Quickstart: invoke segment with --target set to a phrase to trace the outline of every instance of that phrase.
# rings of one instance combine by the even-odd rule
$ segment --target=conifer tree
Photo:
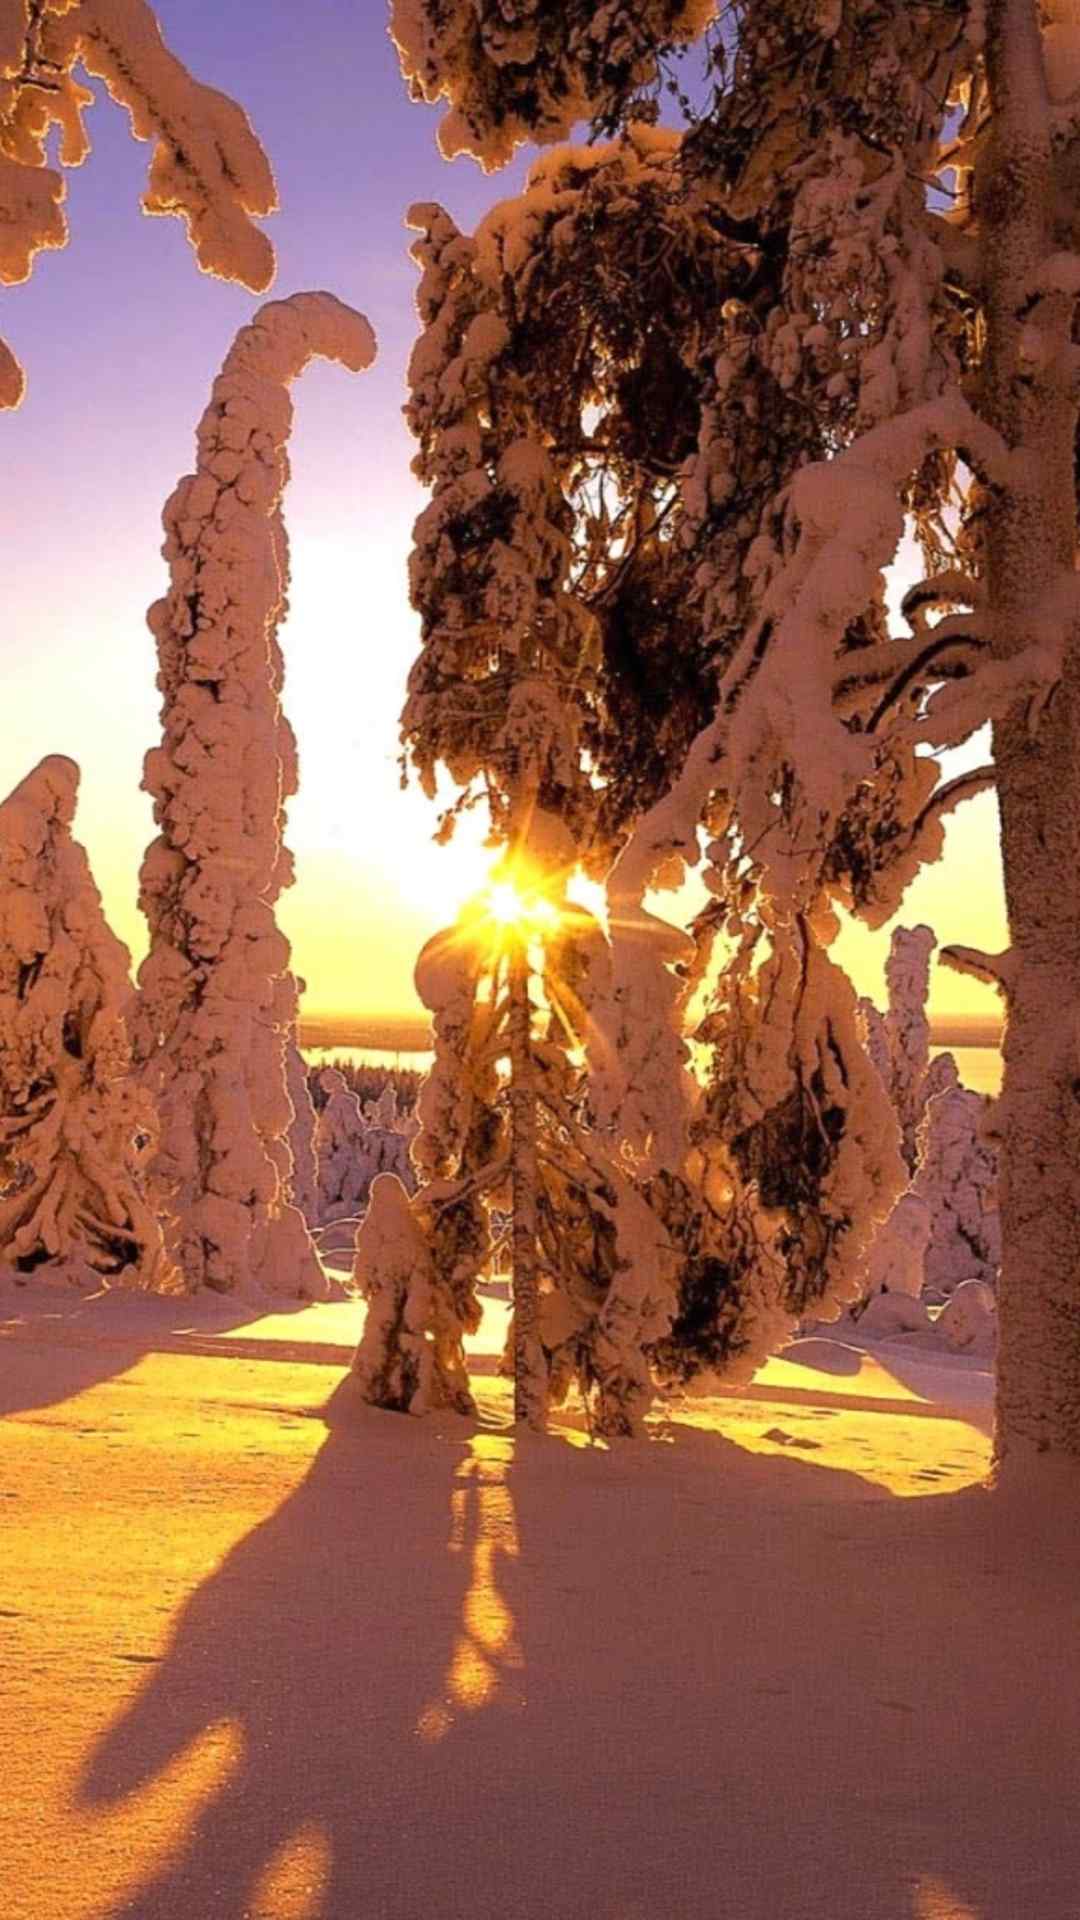
[[[430,792],[440,760],[464,789],[458,805],[491,805],[496,839],[513,842],[515,809],[527,821],[530,800],[504,719],[525,718],[525,757],[544,735],[559,743],[559,764],[542,791],[569,831],[568,861],[602,877],[637,819],[669,789],[711,707],[715,676],[694,585],[700,563],[678,474],[693,453],[708,402],[707,381],[685,358],[684,343],[745,268],[744,249],[718,243],[709,196],[685,191],[676,134],[636,124],[616,144],[558,152],[536,165],[523,199],[496,207],[470,239],[437,207],[416,208],[424,331],[413,356],[411,418],[421,446],[416,472],[435,489],[431,506],[418,522],[412,567],[413,597],[423,616],[423,649],[411,676],[404,738]],[[695,1203],[683,1179],[688,1050],[678,1026],[701,969],[693,940],[659,920],[625,884],[612,906],[618,976],[608,1009],[594,1008],[582,1037],[591,1068],[591,1109],[602,1125],[592,1147],[638,1184],[667,1169],[652,1198],[683,1243],[683,1304],[674,1333],[663,1327],[663,1372],[682,1379],[707,1368],[753,1363],[808,1304],[853,1296],[855,1263],[875,1218],[855,1233],[845,1205],[815,1197],[833,1165],[798,1118],[784,1150],[796,1166],[789,1193],[757,1206],[753,1179],[713,1179],[712,1194],[738,1192],[738,1214]],[[876,1105],[832,1184],[850,1187],[853,1154],[879,1174],[878,1214],[903,1182],[879,1088]],[[731,583],[724,643],[729,648],[750,605],[739,565],[756,523],[740,503],[723,533]],[[783,1248],[800,1247],[790,1287],[777,1257],[761,1260],[782,1198],[790,1218]],[[748,473],[767,450],[752,441],[740,455]],[[834,1216],[846,1238],[843,1262],[835,1260]],[[543,483],[530,493],[520,483],[531,469]],[[847,1045],[857,1049],[847,1006]]]
[[[286,606],[289,555],[280,503],[288,475],[291,382],[316,355],[361,371],[374,357],[374,341],[367,321],[327,293],[307,293],[262,307],[230,349],[197,432],[198,471],[182,479],[163,511],[171,588],[147,616],[158,645],[164,742],[147,755],[144,777],[161,833],[146,852],[140,898],[150,926],[150,950],[139,972],[138,1051],[162,1120],[155,1174],[173,1216],[174,1253],[191,1287],[272,1289],[294,1295],[323,1291],[320,1268],[302,1218],[288,1200],[290,1107],[285,1054],[296,1021],[297,991],[273,905],[292,878],[291,857],[283,842],[286,801],[297,786],[296,743],[281,707],[283,664],[277,631]]]
[[[133,1072],[125,1017],[132,999],[129,954],[108,927],[84,850],[71,836],[80,774],[74,761],[50,755],[0,805],[0,1264],[76,1280],[88,1272],[139,1289],[166,1290],[177,1282],[163,1249],[161,1228],[146,1197],[144,1175],[157,1130],[153,1106]]]
[[[850,990],[827,953],[838,903],[876,924],[891,916],[920,863],[939,856],[947,811],[990,785],[998,791],[1011,948],[997,957],[959,948],[944,957],[1002,990],[1007,1019],[1001,1106],[1003,1248],[996,1451],[998,1466],[1040,1455],[1080,1456],[1080,1109],[1075,1006],[1080,982],[1079,626],[1076,617],[1077,298],[1080,293],[1080,24],[1074,0],[736,0],[724,7],[605,5],[599,41],[577,0],[509,16],[495,0],[397,0],[393,26],[413,90],[449,102],[443,144],[497,166],[520,141],[565,139],[583,117],[609,129],[652,112],[675,43],[708,27],[709,98],[680,135],[676,164],[688,199],[700,198],[731,267],[727,294],[702,305],[678,347],[705,387],[695,446],[674,475],[696,557],[695,598],[714,675],[711,715],[666,794],[636,827],[612,877],[613,920],[640,913],[649,887],[684,865],[701,865],[716,904],[699,932],[724,944],[715,1070],[697,1147],[721,1192],[787,1215],[776,1252],[841,1299],[858,1267],[868,1226],[897,1189],[897,1157],[862,1072]],[[904,600],[905,633],[887,627],[883,586],[906,524],[916,533],[926,571]],[[966,742],[991,721],[993,762],[946,781],[933,754]],[[616,991],[630,1030],[644,962],[640,940],[622,966],[616,937]],[[639,1153],[652,1153],[649,1116],[663,1101],[637,1087]],[[733,1005],[750,1017],[748,1040],[726,1016]]]
[[[686,446],[686,421],[665,410],[626,426],[624,379],[649,352],[658,303],[684,303],[708,236],[673,208],[665,171],[671,140],[644,133],[637,144],[578,158],[534,182],[525,210],[498,208],[470,240],[438,206],[414,208],[424,331],[413,355],[409,415],[420,446],[415,468],[433,495],[416,528],[410,581],[424,636],[402,721],[406,748],[430,793],[441,763],[462,789],[443,830],[463,806],[486,805],[494,844],[504,849],[502,886],[547,912],[530,943],[507,927],[500,939],[477,945],[475,910],[420,960],[418,989],[435,1014],[437,1066],[423,1097],[414,1160],[423,1178],[465,1182],[469,1245],[485,1248],[484,1211],[498,1185],[482,1159],[503,1133],[514,1252],[517,1413],[532,1425],[576,1377],[603,1431],[636,1429],[648,1397],[643,1342],[670,1324],[671,1278],[654,1245],[660,1232],[613,1142],[588,1137],[581,1078],[605,940],[591,917],[568,899],[566,882],[578,867],[603,873],[627,819],[658,791],[671,739],[684,750],[701,718],[698,662],[683,664],[655,609],[661,595],[673,607],[686,563],[671,535],[672,463]],[[634,239],[626,185],[640,181],[671,225],[672,259],[640,290],[618,263]],[[559,218],[583,276],[556,329],[528,305],[551,274],[550,244]],[[460,1097],[453,1075],[474,1083],[478,1064],[458,1051],[473,1005],[485,1052],[476,1133],[455,1133]],[[652,671],[664,665],[680,688],[661,713],[662,740],[653,728]],[[611,1246],[582,1291],[579,1270],[588,1238]],[[574,1205],[553,1202],[550,1185],[560,1165]],[[589,240],[605,215],[613,227],[599,259]],[[440,1234],[451,1239],[456,1208],[440,1196]],[[632,659],[624,675],[608,673],[607,647]],[[631,729],[643,750],[636,765],[624,751]],[[534,1029],[533,980],[547,1008]],[[476,1315],[475,1301],[462,1295],[462,1327]],[[365,1380],[387,1376],[360,1358]],[[607,684],[619,687],[618,706],[606,706]],[[429,1214],[429,1197],[420,1195],[413,1213]],[[368,1235],[356,1270],[366,1278]]]
[[[515,1382],[515,1418],[536,1429],[576,1384],[594,1431],[614,1438],[639,1432],[654,1391],[646,1350],[669,1329],[674,1308],[674,1264],[663,1224],[587,1120],[584,1035],[609,965],[607,940],[595,918],[566,894],[574,848],[560,822],[538,809],[488,890],[420,954],[417,989],[433,1016],[435,1064],[420,1094],[420,1128],[411,1150],[422,1187],[408,1209],[402,1192],[377,1179],[370,1214],[358,1233],[355,1277],[373,1305],[355,1365],[363,1392],[377,1404],[401,1408],[400,1380],[413,1377],[401,1342],[417,1341],[428,1356],[406,1409],[417,1413],[437,1404],[472,1412],[463,1341],[481,1322],[478,1286],[492,1255],[492,1209],[509,1218],[513,1316],[508,1365]],[[418,1237],[428,1251],[411,1273],[403,1244]]]
[[[931,955],[937,943],[932,928],[895,928],[885,969],[887,1008],[883,1014],[868,1000],[859,1001],[859,1011],[871,1057],[886,1087],[900,1124],[903,1153],[910,1172],[917,1164],[917,1135],[927,1100],[936,1089],[937,1075],[930,1081],[930,1026],[927,1009]]]

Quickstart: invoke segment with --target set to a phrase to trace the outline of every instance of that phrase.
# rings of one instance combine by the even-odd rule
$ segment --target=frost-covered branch
[[[1010,949],[994,955],[966,945],[952,944],[941,949],[941,961],[954,971],[993,986],[1007,999],[1015,979],[1016,959]]]
[[[80,166],[90,149],[84,117],[95,96],[76,77],[79,70],[103,80],[112,98],[127,109],[134,137],[154,143],[143,207],[150,214],[177,214],[183,219],[201,270],[263,292],[275,272],[272,247],[253,220],[276,210],[276,189],[270,165],[242,109],[228,97],[196,81],[165,44],[148,0],[6,0],[0,27],[0,284],[15,284],[29,277],[37,252],[67,243],[63,175],[49,164],[51,135],[58,131],[61,167]],[[24,390],[22,372],[10,351],[0,343],[0,406],[17,406]]]
[[[567,138],[577,121],[613,118],[633,92],[656,78],[658,60],[667,50],[695,37],[713,17],[717,0],[560,0],[560,4],[507,6],[498,0],[475,0],[475,5],[446,7],[440,0],[392,0],[391,31],[412,97],[430,102],[446,99],[449,108],[439,128],[439,143],[447,158],[463,152],[473,154],[488,171],[504,165],[523,142],[545,144]]]

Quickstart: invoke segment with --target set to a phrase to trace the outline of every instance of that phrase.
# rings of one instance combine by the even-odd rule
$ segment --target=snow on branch
[[[445,0],[392,0],[390,29],[412,98],[434,103],[445,98],[449,105],[439,129],[440,147],[448,158],[463,152],[475,156],[488,172],[505,165],[522,143],[549,144],[567,137],[581,120],[613,119],[632,94],[656,79],[660,55],[696,37],[716,15],[716,0],[573,0],[507,6],[504,0],[470,0],[470,4],[445,4]]]
[[[274,904],[293,873],[283,841],[285,803],[297,786],[296,746],[281,706],[283,663],[276,632],[286,606],[288,555],[280,502],[289,472],[286,451],[292,417],[288,388],[314,356],[360,371],[376,351],[368,322],[327,293],[304,293],[263,307],[230,348],[197,431],[198,471],[181,480],[163,512],[171,588],[147,615],[158,647],[164,738],[147,756],[143,784],[152,795],[160,836],[148,849],[141,874],[141,903],[150,925],[151,949],[140,971],[139,1050],[161,1106],[162,1138],[155,1174],[175,1203],[177,1256],[190,1283],[228,1291],[247,1284],[295,1293],[320,1287],[319,1268],[300,1216],[286,1201],[290,1172],[286,1050],[295,1020],[296,988],[288,973],[289,948],[275,921]]]
[[[1007,998],[1012,989],[1016,971],[1016,957],[1008,948],[997,955],[967,946],[954,944],[941,949],[940,957],[943,963],[954,971],[991,985]]]
[[[999,436],[980,421],[954,391],[862,436],[836,457],[802,469],[788,487],[785,508],[791,547],[775,556],[763,587],[757,615],[721,679],[715,719],[701,732],[671,793],[644,817],[618,864],[613,882],[624,896],[630,888],[639,896],[671,857],[696,864],[698,825],[717,793],[737,816],[741,833],[777,897],[795,901],[807,884],[807,849],[828,849],[831,823],[839,821],[854,792],[874,773],[873,742],[844,723],[834,703],[833,683],[844,685],[860,674],[861,652],[840,653],[846,632],[876,595],[904,531],[900,486],[933,448],[963,447],[991,479],[1007,472],[1008,453]],[[920,650],[899,644],[892,658],[914,675]],[[966,622],[941,636],[949,648],[974,639]],[[892,642],[869,651],[873,677],[892,652]]]
[[[79,0],[79,47],[82,64],[89,73],[104,80],[112,97],[128,110],[135,138],[155,141],[143,207],[149,214],[178,214],[184,221],[200,267],[209,274],[239,282],[254,292],[265,291],[274,277],[274,257],[271,245],[251,219],[275,212],[278,200],[272,170],[243,110],[228,97],[195,81],[164,43],[156,18],[145,0]]]
[[[196,81],[166,45],[148,0],[8,0],[0,30],[0,285],[25,281],[39,251],[67,243],[63,176],[48,163],[50,133],[59,129],[59,161],[64,168],[80,165],[90,150],[84,117],[95,96],[74,77],[78,69],[103,80],[113,100],[127,109],[134,137],[154,143],[143,207],[147,213],[180,215],[202,270],[260,292],[270,286],[274,271],[273,248],[254,220],[277,209],[276,187],[270,165],[244,111],[227,96]],[[0,344],[0,406],[18,405],[24,387],[21,372],[9,350]]]

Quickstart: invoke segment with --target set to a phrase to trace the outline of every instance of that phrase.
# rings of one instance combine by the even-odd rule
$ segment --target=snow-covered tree
[[[1080,622],[1077,618],[1077,300],[1080,295],[1080,18],[1074,0],[737,0],[722,9],[605,5],[603,31],[633,58],[596,61],[575,0],[514,17],[468,0],[401,0],[395,30],[416,89],[450,103],[448,141],[497,166],[517,140],[564,138],[583,115],[611,124],[642,109],[642,86],[680,31],[712,22],[713,94],[679,142],[686,194],[706,196],[719,245],[739,251],[729,290],[684,338],[683,355],[711,384],[695,448],[676,476],[696,548],[700,612],[716,666],[715,709],[670,793],[637,829],[615,894],[632,902],[677,859],[697,863],[702,824],[721,853],[704,861],[735,942],[756,919],[772,1032],[761,1122],[795,1107],[833,1162],[832,1130],[855,1124],[846,1051],[828,1038],[841,986],[821,969],[834,901],[877,923],[889,918],[919,863],[940,854],[944,814],[990,784],[998,790],[1011,949],[1001,957],[954,949],[947,959],[999,985],[1006,999],[1005,1079],[996,1119],[1002,1147],[1002,1233],[996,1458],[1080,1454],[1080,1121],[1077,1004],[1080,937],[1076,728],[1080,702]],[[927,570],[903,601],[907,632],[889,633],[883,580],[908,522],[919,540]],[[934,752],[968,742],[990,720],[994,762],[942,781]],[[883,1202],[889,1178],[879,1154],[878,1175],[850,1164],[844,1218],[863,1219]],[[841,1090],[828,1122],[821,1096],[830,1077]],[[807,986],[817,1006],[809,1051]]]
[[[109,929],[84,850],[72,837],[80,772],[74,761],[51,755],[0,804],[0,1263],[77,1278],[88,1269],[120,1285],[163,1291],[176,1282],[163,1248],[161,1228],[146,1198],[143,1169],[156,1137],[153,1105],[133,1074],[125,1017],[132,999],[129,952]]]
[[[995,1287],[1001,1258],[1001,1222],[998,1201],[998,1163],[992,1133],[991,1101],[959,1084],[941,1091],[928,1101],[920,1126],[918,1141],[919,1164],[912,1190],[928,1211],[930,1227],[924,1267],[925,1285],[947,1294],[970,1278]]]
[[[630,178],[668,205],[663,163],[671,142],[643,134],[637,145],[588,157],[533,183],[524,220],[516,208],[496,209],[475,238],[466,238],[438,206],[413,209],[424,331],[412,357],[409,416],[420,446],[415,469],[433,495],[416,528],[410,582],[424,637],[403,718],[404,744],[429,793],[441,763],[462,790],[444,830],[461,807],[482,802],[505,858],[495,892],[516,892],[543,912],[529,940],[509,925],[477,943],[475,927],[492,917],[475,909],[420,960],[418,987],[435,1014],[437,1064],[422,1098],[414,1160],[423,1180],[465,1183],[464,1214],[441,1192],[437,1217],[425,1192],[415,1204],[449,1245],[457,1233],[481,1255],[501,1142],[512,1220],[516,1400],[519,1416],[538,1425],[547,1402],[577,1378],[605,1431],[640,1425],[643,1376],[642,1329],[657,1319],[645,1269],[629,1278],[628,1221],[645,1203],[600,1141],[589,1144],[581,1093],[586,1021],[565,1016],[606,944],[590,915],[570,906],[565,886],[578,865],[604,871],[607,847],[661,758],[649,720],[648,669],[669,660],[673,684],[694,686],[700,662],[680,671],[676,641],[663,634],[655,605],[683,566],[662,518],[672,508],[671,462],[685,428],[662,413],[627,428],[611,349],[644,355],[660,303],[679,303],[682,272],[706,240],[672,212],[672,262],[638,293],[619,261],[633,230],[619,217],[598,261],[592,239],[605,208],[617,216]],[[558,326],[530,326],[529,305],[547,276],[558,208],[583,277]],[[589,1275],[590,1298],[563,1312],[598,1211],[619,1209],[623,1245]],[[619,714],[604,705],[605,648],[637,649],[637,708],[629,686]],[[638,772],[612,751],[618,729],[647,743]],[[462,1327],[476,1310],[452,1250],[450,1291],[460,1298]],[[475,1133],[459,1132],[460,1083],[476,1090]],[[691,697],[677,740],[683,749],[706,710]],[[616,764],[628,775],[621,790],[609,772]],[[360,1358],[365,1380],[386,1377]],[[553,1198],[559,1178],[576,1198]],[[547,1004],[537,1023],[534,986]],[[467,1051],[478,1035],[483,1062]]]
[[[868,1298],[884,1293],[920,1298],[923,1292],[927,1252],[934,1229],[935,1218],[930,1201],[914,1186],[902,1194],[871,1246],[868,1261]]]
[[[528,838],[528,870],[521,846],[489,892],[465,909],[458,924],[430,942],[417,963],[417,989],[433,1016],[435,1064],[421,1091],[413,1159],[423,1184],[408,1213],[408,1236],[420,1234],[428,1252],[401,1294],[407,1264],[386,1223],[406,1220],[402,1198],[376,1182],[387,1217],[358,1235],[355,1277],[372,1302],[402,1298],[390,1322],[382,1311],[369,1318],[355,1367],[364,1392],[383,1406],[401,1405],[396,1388],[383,1397],[406,1363],[404,1348],[389,1367],[393,1340],[421,1339],[435,1356],[408,1405],[414,1413],[442,1403],[471,1411],[463,1339],[480,1324],[477,1288],[492,1254],[491,1210],[510,1216],[514,1308],[509,1362],[515,1378],[515,1417],[536,1428],[576,1383],[595,1430],[611,1436],[638,1432],[653,1394],[647,1349],[670,1328],[674,1308],[673,1261],[662,1223],[586,1123],[583,1031],[607,961],[607,943],[594,917],[566,897],[573,846],[557,821],[536,811]]]
[[[260,292],[268,287],[275,271],[272,247],[252,219],[276,210],[276,189],[270,165],[242,109],[228,97],[196,81],[165,44],[148,0],[0,0],[0,285],[26,281],[41,250],[65,246],[68,234],[64,208],[65,176],[48,162],[54,133],[61,168],[80,166],[90,151],[85,116],[95,97],[78,75],[101,80],[114,101],[127,110],[134,138],[154,143],[143,207],[147,213],[180,215],[202,270]],[[19,405],[25,376],[9,348],[0,341],[0,407]]]
[[[559,747],[541,797],[570,833],[569,860],[602,877],[640,814],[669,790],[712,704],[716,677],[695,583],[700,561],[678,473],[692,455],[709,405],[709,380],[684,347],[748,271],[745,246],[716,228],[712,195],[686,186],[676,134],[638,124],[611,146],[560,151],[536,164],[522,199],[496,207],[470,239],[438,207],[414,208],[425,330],[413,355],[410,417],[421,445],[416,471],[435,493],[416,530],[411,590],[423,617],[423,650],[412,673],[404,738],[430,792],[440,760],[464,789],[460,804],[491,804],[496,837],[511,842],[522,783],[509,693],[526,694],[517,711]],[[676,1027],[701,969],[693,942],[645,910],[640,889],[623,883],[612,903],[618,973],[613,1006],[588,1037],[593,1103],[606,1131],[594,1151],[627,1148],[638,1181],[665,1165],[676,1184],[656,1191],[691,1236],[685,1275],[694,1299],[677,1321],[680,1341],[695,1326],[694,1351],[663,1349],[675,1373],[757,1356],[806,1304],[852,1297],[858,1251],[874,1223],[852,1227],[852,1158],[868,1154],[877,1213],[886,1212],[900,1181],[885,1108],[849,1134],[840,1174],[816,1146],[820,1131],[786,1109],[788,1161],[806,1145],[810,1166],[790,1167],[788,1233],[756,1203],[756,1176],[734,1175],[739,1198],[716,1220],[681,1194],[688,1050]],[[751,609],[741,566],[757,520],[740,499],[724,535],[730,579],[726,647]],[[753,436],[760,409],[739,402],[740,476],[768,456],[776,435]],[[701,1287],[703,1274],[719,1289],[706,1333]],[[812,1189],[831,1179],[832,1192],[811,1224]],[[784,1248],[799,1246],[792,1285],[785,1280]],[[842,1009],[848,1045],[858,1052],[848,1004]],[[716,926],[704,924],[700,944],[707,951]],[[752,1125],[735,1120],[750,1153]],[[736,1118],[729,1088],[717,1100]]]
[[[289,1024],[288,1011],[294,989],[297,995],[304,992],[304,982],[288,976],[282,984],[276,1021],[287,1034],[286,1047],[286,1081],[292,1116],[288,1131],[290,1163],[287,1178],[287,1193],[292,1205],[296,1207],[310,1227],[318,1218],[319,1185],[316,1147],[317,1117],[311,1096],[307,1065],[298,1042],[298,1024],[295,1018]]]
[[[930,1070],[930,1026],[927,1009],[931,957],[938,941],[930,927],[895,928],[886,965],[887,1008],[883,1015],[868,999],[859,1003],[860,1015],[865,1025],[870,1054],[884,1082],[901,1127],[902,1149],[910,1172],[917,1162],[917,1137],[928,1095],[927,1083]]]
[[[362,1112],[366,1125],[384,1132],[404,1132],[399,1112],[397,1092],[393,1082],[388,1080],[380,1093],[375,1099],[362,1103]]]
[[[883,1290],[919,1293],[924,1285],[946,1293],[969,1277],[994,1284],[1000,1259],[1000,1222],[996,1200],[997,1156],[990,1136],[989,1101],[961,1086],[954,1057],[948,1053],[929,1058],[930,1026],[927,1011],[930,957],[936,942],[930,928],[895,929],[885,972],[889,1005],[884,1015],[867,999],[859,1007],[871,1057],[884,1083],[900,1124],[912,1187],[902,1195],[868,1253],[867,1290],[869,1296]]]
[[[466,1414],[475,1410],[467,1373],[464,1339],[481,1324],[477,1284],[492,1245],[484,1192],[506,1178],[505,1119],[496,1106],[497,1065],[485,1045],[488,1011],[476,997],[485,959],[479,927],[464,919],[460,928],[436,937],[422,952],[416,968],[416,991],[432,1015],[435,1059],[419,1095],[419,1127],[411,1151],[421,1190],[411,1202],[402,1183],[391,1175],[374,1184],[369,1211],[356,1239],[354,1281],[370,1303],[365,1329],[354,1360],[354,1374],[363,1396],[377,1406],[419,1414],[444,1405]]]
[[[197,431],[198,470],[181,481],[163,512],[171,588],[147,616],[157,641],[164,738],[147,756],[144,777],[160,832],[143,861],[140,898],[150,926],[150,951],[139,973],[138,1049],[161,1116],[161,1140],[154,1171],[175,1217],[175,1253],[190,1285],[229,1291],[246,1285],[294,1294],[321,1290],[320,1269],[301,1216],[288,1201],[290,1107],[285,1055],[296,1017],[296,984],[288,974],[289,948],[275,921],[274,903],[292,878],[292,859],[283,843],[285,803],[298,784],[295,741],[281,706],[283,663],[276,632],[286,607],[288,552],[280,504],[288,475],[286,450],[292,415],[289,386],[316,355],[358,371],[370,364],[375,346],[367,321],[327,293],[307,293],[262,307],[231,347]]]
[[[315,1153],[318,1171],[318,1198],[314,1218],[321,1224],[357,1217],[364,1211],[374,1174],[382,1169],[369,1163],[369,1128],[358,1098],[338,1070],[326,1067],[319,1073],[317,1084],[320,1103],[316,1118]]]

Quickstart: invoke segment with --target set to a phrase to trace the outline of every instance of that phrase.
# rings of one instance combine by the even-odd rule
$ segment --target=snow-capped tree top
[[[147,1145],[156,1135],[152,1103],[133,1078],[125,1017],[131,998],[128,951],[108,927],[85,852],[72,835],[80,772],[72,760],[54,755],[41,762],[0,806],[0,1261],[31,1266],[69,1262],[146,1287],[171,1284],[174,1277],[163,1255],[161,1230],[143,1196],[142,1171]]]
[[[717,0],[565,0],[561,6],[546,0],[472,0],[468,6],[443,5],[441,0],[392,0],[391,31],[413,98],[450,103],[438,134],[444,155],[471,153],[489,171],[504,165],[523,142],[546,144],[566,138],[578,121],[610,119],[618,114],[632,95],[655,82],[662,54],[694,38],[717,15]]]
[[[91,150],[84,117],[95,96],[76,78],[78,70],[103,80],[112,98],[128,111],[133,136],[154,143],[143,206],[146,213],[180,215],[202,270],[260,292],[270,286],[275,268],[272,246],[253,220],[275,211],[278,197],[270,164],[243,110],[227,96],[196,81],[166,45],[148,0],[5,0],[0,13],[0,285],[25,281],[40,250],[66,244],[63,175],[48,164],[50,135],[57,130],[61,166],[79,166]],[[8,349],[0,343],[0,407],[19,404],[24,376]]]
[[[374,358],[374,338],[366,320],[327,292],[309,292],[266,304],[235,337],[197,428],[197,471],[182,478],[163,510],[170,589],[147,615],[158,649],[164,739],[146,758],[144,779],[161,833],[142,863],[141,902],[151,926],[151,949],[140,971],[140,1050],[161,1087],[166,1159],[191,1283],[231,1288],[241,1279],[297,1289],[318,1283],[318,1266],[301,1222],[285,1204],[290,1120],[283,1048],[295,1014],[295,987],[283,992],[290,947],[274,921],[274,903],[292,878],[292,860],[284,844],[285,808],[298,783],[296,743],[281,703],[284,665],[277,632],[287,604],[288,550],[281,504],[289,473],[290,385],[316,355],[359,371]]]
[[[130,954],[105,922],[83,849],[69,835],[76,811],[80,776],[78,764],[65,756],[47,756],[15,788],[0,807],[0,988],[6,992],[16,991],[21,970],[36,968],[55,942],[55,956],[31,990],[32,998],[40,988],[42,1006],[54,990],[61,951],[80,968],[93,964],[92,1002],[122,1011],[131,997]]]

